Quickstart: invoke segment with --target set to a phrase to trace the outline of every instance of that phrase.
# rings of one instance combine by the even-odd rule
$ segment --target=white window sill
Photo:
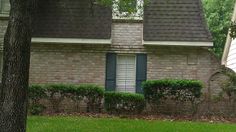
[[[9,19],[9,14],[6,13],[2,14],[4,13],[0,13],[0,19]]]
[[[114,17],[111,19],[116,20],[139,20],[140,21],[144,19],[141,17]]]

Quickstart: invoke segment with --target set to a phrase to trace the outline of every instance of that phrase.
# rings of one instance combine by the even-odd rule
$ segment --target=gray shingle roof
[[[149,4],[145,7],[144,12],[144,40],[147,41],[200,41],[204,41],[208,42],[213,40],[207,26],[204,18],[201,0],[149,0]]]
[[[33,34],[34,37],[65,38],[86,38],[101,39],[105,39],[110,38],[111,34],[111,30],[112,14],[111,9],[97,5],[91,6],[90,0],[38,0],[38,6],[34,15],[33,28],[34,29]]]

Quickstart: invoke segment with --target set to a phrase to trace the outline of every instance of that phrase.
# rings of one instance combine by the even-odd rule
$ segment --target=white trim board
[[[209,47],[213,46],[213,42],[195,42],[179,41],[143,41],[143,45],[152,45],[167,46],[202,46]]]
[[[109,44],[109,46],[112,42],[112,40],[110,39],[87,39],[71,38],[41,38],[33,37],[31,41],[33,43],[42,43],[53,44],[51,43],[58,44],[105,44],[103,45]]]

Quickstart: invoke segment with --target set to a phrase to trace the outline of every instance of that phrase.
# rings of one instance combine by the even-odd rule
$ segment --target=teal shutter
[[[106,78],[105,87],[106,91],[115,91],[116,85],[116,54],[114,53],[107,53],[106,58]]]
[[[147,55],[145,54],[137,54],[136,61],[136,93],[143,93],[142,87],[141,86],[142,82],[146,80],[147,76]]]

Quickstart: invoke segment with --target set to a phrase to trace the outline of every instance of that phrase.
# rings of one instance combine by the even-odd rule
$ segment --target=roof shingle
[[[97,5],[92,5],[89,0],[39,0],[38,6],[34,16],[33,27],[34,31],[33,32],[33,37],[61,38],[84,38],[103,39],[107,39],[111,37],[111,31],[112,13],[110,8],[105,7]]]
[[[212,37],[209,31],[205,21],[203,13],[202,4],[200,0],[149,0],[149,4],[145,7],[144,12],[144,40],[147,41],[193,41],[210,42],[212,41]]]

